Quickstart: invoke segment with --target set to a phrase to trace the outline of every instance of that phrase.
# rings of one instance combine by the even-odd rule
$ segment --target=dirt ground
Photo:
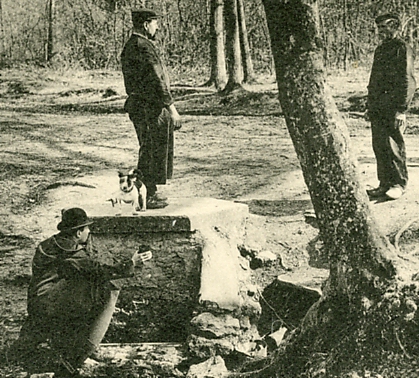
[[[65,187],[69,196],[81,186],[87,185],[92,188],[91,196],[102,202],[108,189],[116,184],[118,168],[136,166],[138,147],[134,130],[126,114],[122,112],[124,93],[121,74],[114,72],[55,72],[43,70],[1,71],[0,84],[0,202],[1,206],[0,229],[0,347],[7,347],[16,337],[25,315],[26,289],[30,275],[30,263],[36,243],[55,232],[61,208],[70,205],[67,198],[57,197],[57,188]],[[250,211],[246,244],[257,249],[268,250],[280,257],[275,264],[255,270],[255,279],[262,289],[280,273],[303,277],[308,267],[327,268],[316,238],[319,231],[303,217],[303,212],[311,208],[310,198],[276,97],[276,86],[272,77],[265,76],[241,93],[225,97],[215,94],[213,90],[196,86],[205,79],[194,82],[179,77],[173,86],[178,108],[184,120],[182,129],[176,133],[175,168],[174,179],[160,190],[169,197],[210,197],[247,203]],[[353,152],[358,158],[360,181],[366,186],[376,186],[375,161],[371,146],[369,124],[360,117],[362,102],[351,102],[350,98],[365,93],[368,76],[368,72],[360,69],[344,73],[336,72],[329,76],[328,81],[350,132]],[[408,222],[415,220],[419,212],[419,146],[417,133],[419,122],[415,104],[413,104],[406,137],[410,183],[406,195],[397,201],[370,202],[373,214],[385,235],[393,235]],[[416,264],[416,243],[402,256],[407,262]]]

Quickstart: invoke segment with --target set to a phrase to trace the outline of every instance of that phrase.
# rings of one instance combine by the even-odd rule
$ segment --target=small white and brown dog
[[[133,210],[133,215],[137,214],[137,212],[142,211],[146,211],[146,207],[147,191],[146,187],[141,180],[142,174],[138,169],[131,169],[128,171],[124,171],[120,170],[118,173],[119,179],[119,190],[113,194],[112,198],[108,200],[111,201],[113,207],[118,204],[119,207],[117,215],[122,215],[122,203],[132,204]]]

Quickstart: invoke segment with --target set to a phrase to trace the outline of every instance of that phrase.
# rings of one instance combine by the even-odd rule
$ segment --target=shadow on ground
[[[253,199],[246,201],[235,201],[235,202],[248,204],[249,208],[249,212],[252,214],[264,216],[275,216],[279,217],[286,216],[290,216],[294,215],[298,212],[303,212],[307,210],[313,208],[310,199],[304,200],[289,200],[285,199],[281,200],[269,200]]]

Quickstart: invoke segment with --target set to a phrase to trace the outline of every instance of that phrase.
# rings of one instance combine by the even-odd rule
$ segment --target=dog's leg
[[[138,199],[134,201],[132,207],[133,205],[133,215],[138,215],[138,212],[141,210],[140,205],[138,201]]]
[[[139,191],[139,202],[141,211],[145,212],[147,208],[147,203],[146,205],[147,199],[147,189],[145,185],[142,185],[142,186]]]
[[[116,214],[114,215],[118,216],[122,215],[122,202],[119,198],[117,201],[118,205],[118,210]]]

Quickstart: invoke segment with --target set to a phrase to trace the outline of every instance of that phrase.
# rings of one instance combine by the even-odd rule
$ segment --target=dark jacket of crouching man
[[[78,375],[77,368],[95,351],[108,329],[120,290],[113,280],[134,276],[134,268],[138,261],[142,262],[151,258],[151,252],[141,253],[136,252],[129,261],[112,266],[101,264],[95,260],[89,227],[91,223],[83,209],[73,208],[63,212],[63,219],[57,227],[61,232],[40,243],[36,250],[32,265],[32,276],[28,290],[28,317],[21,330],[18,341],[13,345],[12,355],[20,354],[19,357],[28,356],[41,343],[49,341],[59,360],[59,367],[54,377],[73,377]]]

